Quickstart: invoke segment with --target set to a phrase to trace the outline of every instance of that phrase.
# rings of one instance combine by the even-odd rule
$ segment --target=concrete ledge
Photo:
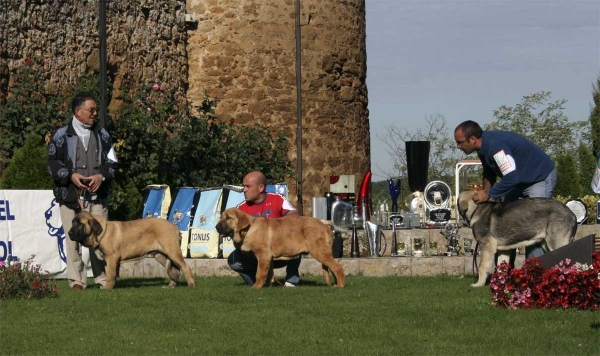
[[[472,256],[434,256],[430,257],[375,257],[353,258],[341,258],[337,260],[344,266],[345,275],[362,275],[375,277],[396,276],[410,276],[469,275],[473,274]],[[153,278],[158,277],[167,277],[164,269],[154,258],[146,258],[137,260],[121,262],[119,277]],[[218,276],[237,276],[237,274],[228,267],[226,259],[186,259],[186,263],[190,266],[195,276],[203,277]],[[321,263],[310,257],[303,257],[300,267],[300,275],[307,275],[322,276],[322,271]],[[280,278],[285,276],[285,268],[275,270],[275,275]],[[518,255],[516,262],[517,267],[521,266],[524,261],[524,256]]]

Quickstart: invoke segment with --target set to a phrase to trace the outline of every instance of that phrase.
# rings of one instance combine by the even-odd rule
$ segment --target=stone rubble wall
[[[97,73],[99,69],[98,1],[79,1],[67,2],[54,0],[32,1],[4,0],[0,12],[0,38],[4,39],[0,46],[0,101],[5,98],[8,90],[14,83],[15,74],[29,58],[42,74],[47,90],[54,94],[73,84],[83,74]],[[174,1],[107,1],[107,54],[109,78],[113,83],[113,96],[110,101],[109,109],[119,109],[125,91],[132,90],[158,82],[184,100],[187,87],[187,62],[185,16],[185,3]]]
[[[121,107],[124,94],[157,82],[183,100],[198,106],[206,93],[218,100],[217,115],[223,120],[235,119],[238,124],[247,124],[255,120],[270,127],[274,135],[280,132],[286,133],[291,144],[288,156],[295,171],[297,164],[295,0],[161,0],[107,1],[107,51],[109,78],[113,83],[113,97],[109,99],[109,110]],[[329,175],[355,175],[356,191],[363,176],[370,168],[370,147],[366,79],[366,25],[364,0],[302,0],[301,5],[302,77],[302,182],[304,214],[310,215],[312,197],[321,197],[329,188]],[[72,84],[84,73],[96,73],[99,67],[98,8],[98,0],[65,2],[57,0],[0,0],[0,98],[4,101],[17,73],[29,58],[41,73],[48,92],[58,92]],[[291,202],[297,204],[297,183],[294,175],[288,181]],[[197,22],[186,22],[186,13]]]

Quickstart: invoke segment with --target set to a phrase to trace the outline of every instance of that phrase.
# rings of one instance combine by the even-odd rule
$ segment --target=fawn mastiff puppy
[[[535,244],[542,241],[546,251],[551,251],[566,245],[572,240],[577,230],[577,220],[573,212],[565,205],[555,200],[548,198],[527,198],[508,203],[494,202],[485,202],[477,205],[472,198],[475,191],[464,191],[459,194],[458,201],[458,209],[460,214],[472,229],[474,238],[481,244],[481,262],[478,281],[471,286],[475,287],[484,286],[488,276],[494,271],[494,260],[496,252]]]
[[[329,270],[334,274],[337,287],[343,287],[345,282],[344,270],[340,263],[334,259],[332,254],[333,234],[330,228],[318,219],[302,216],[290,216],[273,219],[268,219],[253,217],[236,208],[231,208],[224,211],[220,220],[215,227],[220,234],[232,237],[237,249],[241,247],[241,251],[254,253],[258,261],[258,266],[256,274],[256,282],[252,288],[261,288],[267,281],[271,281],[273,274],[272,259],[290,259],[302,253],[309,253],[317,260],[322,263],[323,274],[327,285],[331,285]]]
[[[180,242],[181,236],[178,228],[167,220],[155,218],[140,219],[126,222],[108,221],[99,216],[84,211],[75,216],[69,235],[70,239],[78,242],[87,247],[92,247],[98,252],[98,257],[106,261],[106,289],[113,289],[115,282],[117,269],[120,261],[128,260],[142,257],[146,255],[152,255],[160,264],[164,266],[171,281],[168,286],[175,287],[179,281],[180,269],[184,273],[189,287],[194,287],[195,283],[190,267],[186,264],[181,253]]]

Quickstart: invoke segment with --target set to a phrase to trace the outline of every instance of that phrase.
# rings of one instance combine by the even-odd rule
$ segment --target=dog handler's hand
[[[93,193],[97,192],[103,182],[102,176],[101,174],[97,174],[86,178],[91,179],[91,181],[88,187],[89,187],[89,191]]]
[[[84,184],[81,180],[87,179],[88,178],[78,173],[73,173],[70,178],[72,183],[79,188],[82,189],[88,190],[88,186]]]
[[[478,204],[489,200],[490,198],[490,196],[487,190],[478,190],[473,196],[473,198],[474,202]]]

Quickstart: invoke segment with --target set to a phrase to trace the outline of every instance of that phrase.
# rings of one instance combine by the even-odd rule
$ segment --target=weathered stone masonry
[[[296,167],[296,128],[295,23],[294,0],[218,0],[158,1],[108,1],[107,21],[109,74],[115,85],[109,108],[119,107],[123,90],[157,82],[193,104],[199,104],[205,92],[220,101],[216,112],[222,120],[234,119],[241,124],[255,120],[269,125],[273,132],[284,131],[292,144],[288,155]],[[365,0],[301,0],[302,44],[303,186],[305,214],[310,214],[310,204],[312,196],[321,196],[328,188],[330,174],[354,174],[357,185],[370,166],[370,150],[366,79]],[[0,45],[0,101],[4,98],[14,74],[27,58],[33,58],[42,66],[48,88],[58,90],[84,72],[98,71],[97,1],[34,1],[0,0],[0,38],[6,39]],[[297,202],[295,176],[288,181],[291,201]],[[185,13],[195,16],[196,24],[186,24]]]

